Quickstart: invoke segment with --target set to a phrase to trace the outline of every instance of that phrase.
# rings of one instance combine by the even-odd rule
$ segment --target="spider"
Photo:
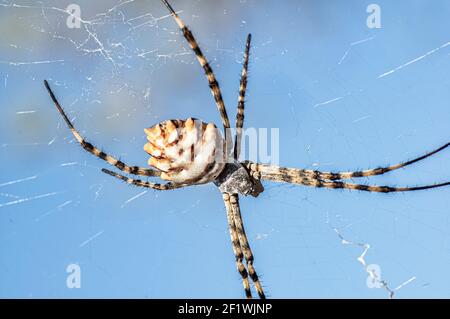
[[[244,227],[239,204],[239,194],[257,197],[264,189],[261,183],[262,180],[295,184],[322,188],[345,189],[384,193],[414,191],[434,188],[450,185],[450,182],[412,187],[399,187],[368,185],[349,183],[343,180],[384,174],[410,165],[433,155],[450,146],[450,142],[422,156],[394,165],[359,171],[339,172],[325,172],[316,170],[289,168],[238,160],[241,146],[247,78],[251,41],[251,34],[247,36],[237,105],[236,130],[233,147],[229,141],[230,135],[230,123],[220,89],[214,73],[192,33],[174,10],[167,0],[161,0],[173,17],[204,71],[221,118],[224,130],[224,139],[214,124],[207,124],[194,119],[165,121],[145,130],[148,142],[143,149],[151,155],[149,162],[155,169],[129,165],[104,152],[84,139],[69,119],[52,91],[46,80],[44,84],[54,104],[78,142],[87,151],[128,174],[150,177],[158,177],[169,182],[161,184],[131,178],[103,168],[103,172],[133,185],[160,190],[170,190],[195,185],[213,182],[221,191],[226,210],[227,221],[237,268],[242,280],[246,298],[252,298],[250,278],[259,297],[265,299],[265,293],[254,267],[254,259]]]

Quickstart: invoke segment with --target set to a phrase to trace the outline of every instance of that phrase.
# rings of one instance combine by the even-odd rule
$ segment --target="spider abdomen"
[[[162,171],[161,178],[179,184],[203,184],[213,181],[221,172],[225,166],[224,153],[224,140],[220,132],[214,124],[210,123],[209,124],[190,118],[186,120],[169,120],[162,122],[144,130],[147,136],[148,143],[144,144],[144,150],[151,155],[148,164]]]

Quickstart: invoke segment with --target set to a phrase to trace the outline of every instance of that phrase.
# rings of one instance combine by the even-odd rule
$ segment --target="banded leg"
[[[247,161],[243,163],[249,170],[269,174],[281,172],[286,176],[286,179],[290,178],[294,180],[304,178],[304,177],[316,179],[338,180],[343,179],[347,179],[359,177],[365,177],[379,175],[405,167],[427,158],[447,148],[450,144],[448,143],[428,153],[408,161],[389,166],[359,171],[347,172],[325,172],[314,170],[303,169],[287,168],[263,164],[254,163]]]
[[[92,144],[86,141],[80,134],[69,119],[61,106],[58,101],[50,87],[47,81],[45,79],[44,84],[53,102],[69,128],[76,139],[85,150],[89,152],[110,164],[116,167],[120,170],[130,174],[146,176],[160,176],[161,173],[158,171],[150,169],[137,166],[130,166],[126,164],[112,156],[102,151]]]
[[[137,179],[133,179],[103,168],[102,171],[103,172],[109,175],[117,178],[129,184],[141,187],[151,188],[157,190],[171,190],[184,187],[190,185],[179,184],[167,183],[163,184],[147,182]]]
[[[419,186],[411,187],[396,187],[388,186],[368,185],[348,183],[343,182],[339,181],[329,181],[317,179],[306,179],[302,181],[302,185],[317,187],[322,187],[336,189],[347,189],[381,193],[400,192],[415,191],[428,189],[437,188],[450,185],[450,182],[439,183],[437,184]]]
[[[245,259],[246,259],[248,272],[250,277],[254,283],[255,288],[258,294],[261,299],[265,299],[265,295],[257,274],[255,269],[253,265],[254,259],[244,228],[241,213],[240,214],[239,198],[237,194],[231,194],[230,198],[234,219],[239,240]]]
[[[242,278],[242,281],[245,292],[246,298],[248,299],[252,298],[252,294],[250,288],[247,269],[245,267],[243,263],[243,255],[239,240],[237,233],[236,226],[234,221],[234,217],[232,209],[230,202],[230,195],[226,193],[222,193],[225,205],[227,214],[227,220],[234,254],[236,259],[236,264],[238,271]]]
[[[241,148],[242,130],[244,122],[245,95],[246,94],[247,80],[248,66],[250,49],[251,39],[251,34],[248,34],[246,44],[244,56],[244,60],[240,83],[237,109],[236,122],[236,133],[234,149],[234,159],[238,160],[240,153]]]
[[[417,186],[413,187],[397,187],[382,185],[384,186],[374,185],[368,185],[348,183],[340,181],[334,181],[318,179],[307,177],[298,177],[292,178],[292,176],[287,176],[283,175],[283,172],[269,174],[265,173],[261,173],[260,178],[263,180],[270,180],[276,182],[282,182],[315,187],[322,188],[345,189],[359,190],[363,191],[374,192],[386,193],[395,192],[402,192],[423,190],[428,189],[437,188],[450,185],[450,182],[446,182],[428,185]]]
[[[224,129],[226,135],[227,128],[230,128],[230,124],[221,92],[220,88],[213,71],[208,62],[206,58],[202,52],[197,42],[192,33],[177,14],[167,0],[161,0],[167,8],[175,20],[178,26],[181,30],[185,38],[194,52],[201,66],[204,70],[206,76],[210,86],[211,92],[214,98],[223,123]]]

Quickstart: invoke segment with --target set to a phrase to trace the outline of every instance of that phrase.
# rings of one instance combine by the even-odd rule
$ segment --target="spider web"
[[[201,69],[163,5],[156,1],[0,1],[0,102],[1,106],[0,243],[0,297],[242,297],[240,280],[234,263],[221,196],[212,184],[167,192],[158,192],[126,186],[101,173],[106,164],[90,156],[79,147],[53,107],[41,82],[47,78],[75,125],[89,141],[129,163],[145,166],[148,156],[141,150],[145,142],[143,129],[165,119],[195,117],[211,123],[220,121]],[[366,5],[359,2],[291,1],[280,7],[275,1],[174,1],[173,6],[192,29],[218,77],[230,117],[234,118],[245,36],[252,31],[253,39],[245,126],[256,128],[280,128],[280,165],[329,170],[361,169],[398,162],[424,153],[448,141],[450,40],[447,35],[449,3],[376,1],[381,9],[381,29],[368,29]],[[389,195],[316,189],[266,182],[266,191],[257,199],[241,199],[242,212],[255,257],[255,266],[271,297],[362,297],[366,298],[449,297],[450,231],[448,189]],[[388,175],[354,182],[401,185],[425,184],[449,179],[450,156],[447,151],[412,167]],[[79,264],[81,271],[81,289],[69,289],[66,285],[69,264]],[[71,4],[77,4],[81,11],[80,27],[68,27],[78,22],[65,9]]]

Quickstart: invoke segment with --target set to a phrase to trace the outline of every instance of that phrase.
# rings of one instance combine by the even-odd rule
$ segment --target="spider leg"
[[[130,178],[109,170],[104,168],[101,171],[109,175],[117,178],[124,181],[125,182],[136,186],[150,188],[157,190],[171,190],[187,186],[189,186],[190,185],[179,184],[167,183],[163,184],[147,182],[137,179]]]
[[[314,170],[303,169],[287,168],[263,164],[253,163],[248,161],[244,162],[245,166],[251,171],[258,171],[264,174],[280,174],[284,175],[286,179],[293,179],[291,180],[306,178],[334,180],[347,179],[359,177],[365,177],[379,175],[405,167],[425,159],[447,148],[450,144],[450,142],[428,153],[408,161],[389,166],[359,171],[347,172],[325,172]]]
[[[239,200],[238,194],[230,194],[230,200],[235,224],[240,244],[247,263],[247,267],[250,277],[254,283],[255,288],[258,294],[261,299],[265,299],[265,295],[257,274],[255,269],[253,265],[254,259],[244,228],[242,218],[240,211]]]
[[[191,31],[187,27],[171,6],[166,0],[161,0],[167,8],[175,20],[178,26],[181,30],[185,38],[194,52],[200,64],[204,70],[206,76],[208,80],[211,91],[214,98],[222,120],[224,128],[226,134],[227,128],[230,128],[230,124],[221,92],[220,88],[213,71],[208,62],[206,58],[203,54],[198,44]]]
[[[436,184],[408,187],[397,187],[382,185],[384,186],[374,185],[369,185],[348,183],[340,181],[336,181],[326,180],[304,176],[297,176],[293,177],[289,175],[284,175],[282,171],[275,173],[270,173],[260,172],[260,175],[252,175],[257,176],[264,180],[270,180],[276,182],[284,182],[288,183],[316,187],[320,188],[345,189],[359,190],[363,191],[384,193],[397,192],[415,191],[436,188],[450,185],[450,182],[436,183]]]
[[[348,189],[365,191],[372,192],[388,193],[393,192],[400,192],[415,191],[441,187],[445,186],[450,185],[450,182],[439,183],[430,185],[426,185],[411,187],[398,187],[388,186],[368,185],[348,183],[339,181],[329,181],[318,179],[303,179],[302,184],[307,186],[322,187],[336,189]]]
[[[248,34],[246,44],[244,56],[243,68],[242,70],[240,84],[238,102],[237,108],[236,123],[236,133],[234,149],[234,159],[238,160],[240,153],[241,147],[242,131],[244,120],[245,95],[246,94],[247,80],[248,66],[250,49],[251,39],[251,34]]]
[[[236,260],[236,264],[239,274],[241,275],[246,297],[248,299],[252,298],[252,294],[250,289],[250,285],[248,277],[248,273],[243,263],[243,255],[239,240],[238,234],[237,233],[236,226],[232,209],[230,202],[230,195],[226,193],[222,193],[227,213],[227,218],[231,240],[232,242],[233,250]]]
[[[58,101],[46,80],[44,80],[44,84],[53,102],[69,128],[73,134],[76,139],[85,150],[89,152],[110,164],[127,173],[136,175],[149,176],[160,176],[161,173],[158,171],[137,166],[130,166],[126,164],[112,156],[102,151],[92,144],[86,141],[80,134],[69,119],[63,109],[60,105]]]

